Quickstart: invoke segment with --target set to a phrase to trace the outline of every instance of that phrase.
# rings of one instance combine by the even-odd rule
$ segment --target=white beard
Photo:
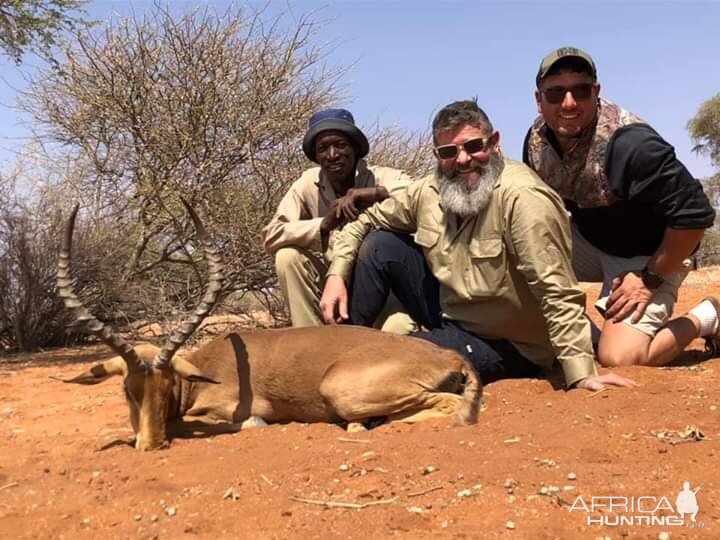
[[[495,184],[502,170],[504,164],[501,156],[498,152],[492,156],[487,164],[482,169],[481,175],[475,186],[469,188],[462,177],[460,177],[455,169],[449,172],[442,171],[439,166],[436,171],[442,207],[446,211],[452,212],[463,218],[476,215],[488,205],[492,196]],[[477,169],[480,167],[472,167]]]

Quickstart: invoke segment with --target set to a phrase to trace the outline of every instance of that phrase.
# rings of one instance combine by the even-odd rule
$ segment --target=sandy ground
[[[642,384],[639,388],[592,393],[560,390],[558,372],[543,380],[502,381],[485,387],[486,408],[475,427],[454,427],[450,421],[430,421],[412,426],[391,424],[360,434],[347,434],[335,425],[287,424],[223,436],[175,439],[167,450],[143,454],[130,447],[131,433],[119,378],[94,386],[64,385],[48,377],[73,375],[107,354],[102,347],[58,351],[0,360],[0,537],[5,538],[524,538],[720,538],[720,359],[708,359],[697,340],[678,365],[665,369],[631,368],[617,370]],[[679,311],[686,310],[707,294],[717,293],[718,274],[715,270],[692,273],[681,296]],[[682,524],[674,509],[685,480],[694,488],[705,482],[697,497],[699,511],[693,528],[687,514]],[[636,508],[622,508],[635,498]],[[608,496],[616,506],[610,513]]]

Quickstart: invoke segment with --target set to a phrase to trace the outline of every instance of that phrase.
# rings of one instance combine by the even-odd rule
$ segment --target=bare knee
[[[622,322],[618,323],[612,323],[608,321],[603,327],[598,346],[598,362],[605,367],[618,367],[636,365],[647,365],[652,340],[652,336],[648,335],[629,325]]]
[[[647,362],[647,351],[639,347],[626,347],[621,345],[605,346],[601,343],[598,352],[598,360],[601,365],[605,367],[620,367],[636,365],[645,365]]]

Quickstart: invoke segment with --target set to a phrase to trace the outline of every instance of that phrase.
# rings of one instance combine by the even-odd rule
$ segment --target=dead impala
[[[68,219],[60,255],[57,284],[65,305],[84,326],[118,355],[65,382],[95,385],[115,375],[122,376],[137,448],[143,450],[156,449],[168,445],[167,427],[183,426],[182,420],[198,420],[228,432],[272,422],[348,422],[348,429],[362,429],[362,423],[379,418],[409,422],[454,415],[461,424],[476,423],[482,387],[473,369],[461,355],[438,347],[424,340],[353,326],[248,330],[234,331],[210,341],[192,353],[178,350],[209,313],[217,298],[222,282],[220,258],[193,209],[183,201],[194,222],[208,263],[209,281],[204,297],[191,318],[159,348],[151,344],[132,346],[94,317],[83,305],[74,292],[70,274],[71,246],[77,205]]]

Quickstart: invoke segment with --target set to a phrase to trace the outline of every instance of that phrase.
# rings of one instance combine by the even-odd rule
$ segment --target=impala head
[[[96,384],[116,375],[123,376],[123,385],[130,412],[131,423],[135,434],[135,447],[141,450],[151,450],[167,446],[166,424],[168,419],[175,418],[179,409],[179,404],[173,392],[177,376],[192,382],[218,383],[200,372],[195,366],[176,353],[212,309],[222,285],[220,256],[214,248],[199,218],[187,202],[182,200],[194,222],[208,262],[209,280],[206,292],[194,315],[171,336],[162,348],[149,344],[131,345],[94,317],[83,305],[75,294],[70,276],[71,245],[75,219],[78,209],[77,204],[68,219],[60,255],[57,277],[58,292],[63,299],[66,307],[84,327],[111,348],[118,355],[64,382],[80,384]]]

